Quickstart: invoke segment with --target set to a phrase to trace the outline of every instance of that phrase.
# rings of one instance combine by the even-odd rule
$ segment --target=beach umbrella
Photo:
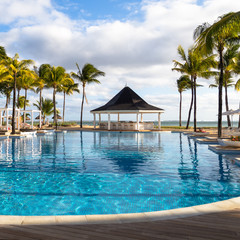
[[[240,115],[240,109],[234,110],[230,109],[232,110],[227,111],[221,114],[224,115],[231,115],[231,123],[232,121],[231,125],[233,128],[233,115]]]
[[[57,115],[57,119],[62,119],[62,118],[58,113]],[[54,119],[54,116],[51,118]]]
[[[232,111],[231,115],[240,115],[240,109],[238,109],[233,111]]]
[[[234,115],[233,111],[234,112],[237,110],[233,110],[231,109],[227,111],[222,113],[222,115]]]
[[[34,119],[39,119],[40,117],[40,115],[39,115]]]

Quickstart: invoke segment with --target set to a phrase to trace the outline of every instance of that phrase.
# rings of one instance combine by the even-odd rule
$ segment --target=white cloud
[[[134,89],[142,89],[147,101],[154,103],[166,109],[165,119],[177,119],[178,94],[175,86],[175,82],[179,75],[171,71],[173,59],[178,59],[176,47],[180,44],[186,49],[193,44],[193,30],[200,24],[207,21],[211,23],[219,16],[230,11],[235,11],[240,8],[240,1],[230,0],[212,0],[204,1],[202,5],[198,5],[196,0],[182,0],[142,1],[137,8],[134,4],[134,12],[140,12],[143,16],[142,20],[108,21],[109,20],[88,22],[83,19],[73,20],[68,16],[54,9],[50,0],[2,0],[0,7],[0,24],[9,24],[10,30],[0,33],[1,45],[6,46],[7,51],[11,56],[18,52],[23,59],[34,59],[38,64],[47,63],[64,66],[69,71],[76,71],[75,61],[81,66],[87,62],[92,63],[102,70],[106,72],[106,77],[101,79],[102,84],[98,86],[88,86],[88,97],[90,104],[85,109],[93,108],[103,104],[117,93],[126,83]],[[208,104],[207,99],[217,99],[216,93],[209,95],[208,90],[206,94],[202,93],[199,97],[199,116],[210,119],[214,118],[212,111],[207,110]],[[80,100],[79,95],[69,97],[71,106]],[[215,100],[211,109],[217,109]],[[186,115],[188,106],[184,107],[184,111]],[[91,117],[86,111],[86,118]],[[74,119],[73,113],[68,116]]]

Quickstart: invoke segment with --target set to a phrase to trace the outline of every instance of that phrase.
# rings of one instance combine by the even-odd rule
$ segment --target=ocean
[[[197,127],[217,127],[217,121],[198,121],[197,123]],[[179,122],[175,120],[170,120],[172,121],[161,121],[161,125],[164,126],[179,126]],[[84,120],[83,125],[86,125],[93,126],[93,121],[85,121]],[[233,127],[238,127],[238,121],[234,121],[233,123]],[[223,121],[222,124],[223,127],[227,127],[227,121]],[[187,121],[182,121],[182,126],[186,126]],[[193,126],[193,122],[190,122],[190,126],[192,127]],[[157,127],[158,123],[157,121],[156,121],[154,123]],[[74,121],[78,124],[79,124],[79,121]]]

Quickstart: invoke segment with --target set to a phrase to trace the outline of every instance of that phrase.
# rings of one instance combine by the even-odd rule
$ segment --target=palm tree
[[[66,75],[65,69],[63,67],[59,66],[57,67],[53,66],[47,68],[46,71],[44,78],[46,82],[46,86],[49,87],[53,88],[53,95],[54,113],[54,122],[56,125],[56,129],[57,127],[57,119],[56,102],[56,93],[59,88],[60,90],[65,81],[72,81],[72,80],[67,73]]]
[[[236,44],[228,44],[225,52],[223,52],[223,62],[224,68],[223,85],[225,92],[225,103],[226,111],[229,111],[228,96],[228,90],[227,92],[228,87],[231,87],[235,85],[233,82],[234,82],[232,79],[233,69],[234,59],[236,58],[240,45]],[[219,85],[219,76],[215,78],[215,84],[210,84],[209,87],[218,87]],[[229,115],[227,115],[228,128],[229,127],[231,126],[231,123]]]
[[[18,107],[21,109],[23,109],[27,106],[30,106],[29,101],[30,100],[26,100],[25,96],[19,96],[19,100],[18,105],[19,103]]]
[[[63,95],[64,93],[63,105],[63,109],[62,122],[64,122],[65,112],[65,105],[66,93],[67,95],[71,95],[75,92],[80,93],[80,91],[78,87],[78,83],[74,83],[73,79],[72,81],[65,82],[62,87]]]
[[[12,89],[13,85],[11,79],[7,70],[3,65],[0,65],[0,92],[6,96],[6,109],[8,106],[8,104],[10,100],[10,96]],[[1,51],[1,47],[0,49]]]
[[[12,121],[12,134],[14,134],[16,133],[15,128],[15,117],[16,99],[16,87],[17,79],[19,76],[20,75],[27,74],[31,75],[30,71],[28,68],[29,65],[33,64],[33,60],[23,60],[19,61],[19,56],[18,54],[14,54],[16,55],[12,58],[9,57],[5,59],[3,59],[1,63],[8,69],[9,74],[13,80],[14,84],[13,85],[13,102]]]
[[[232,68],[233,72],[238,75],[240,74],[240,53],[238,53],[236,57],[233,59]],[[240,80],[239,78],[235,84],[235,90],[240,91]],[[239,118],[239,122],[238,127],[240,127],[240,115]]]
[[[6,68],[2,63],[2,59],[3,60],[7,58],[8,58],[4,47],[0,46],[0,59],[1,63],[0,68],[0,92],[6,96],[6,109],[8,106],[8,104],[10,100],[11,91],[12,91],[11,77],[10,77],[8,72]]]
[[[50,64],[42,64],[38,69],[35,65],[34,68],[34,70],[37,75],[38,76],[35,84],[37,88],[36,91],[38,94],[39,92],[39,97],[40,107],[41,109],[42,103],[41,104],[42,98],[42,91],[46,84],[45,82],[45,78],[44,78],[46,74],[48,68],[51,68]],[[40,108],[39,110],[41,110]]]
[[[177,81],[177,83],[178,91],[180,95],[179,112],[179,126],[181,126],[181,120],[182,104],[182,92],[186,90],[191,88],[192,86],[191,81],[188,75],[182,75]]]
[[[11,93],[13,89],[13,84],[11,80],[7,80],[5,81],[1,81],[0,84],[0,92],[6,96],[6,99],[5,108],[8,108],[9,102],[10,104],[10,99]]]
[[[205,54],[209,54],[216,50],[218,54],[219,58],[219,71],[220,69],[219,75],[218,98],[218,137],[220,138],[222,135],[222,92],[224,76],[224,64],[223,53],[227,43],[230,41],[236,40],[239,36],[240,30],[240,11],[235,13],[230,13],[220,17],[218,21],[211,25],[207,23],[205,23],[197,27],[194,32],[194,37],[196,40],[196,47]]]
[[[37,101],[37,105],[36,103],[32,104],[37,107],[41,112],[43,120],[43,124],[45,124],[45,120],[46,116],[49,116],[54,113],[54,105],[52,100],[50,99],[46,99],[42,98],[41,100],[41,104],[42,104],[40,107],[40,101]]]
[[[210,68],[215,66],[216,64],[215,60],[214,59],[215,55],[212,55],[205,57],[199,54],[199,52],[192,48],[188,48],[188,55],[186,55],[182,46],[178,46],[178,52],[181,58],[184,62],[185,63],[181,63],[175,60],[173,60],[175,68],[171,69],[179,72],[183,74],[187,74],[190,78],[192,83],[191,87],[192,95],[189,111],[187,124],[186,128],[190,127],[189,126],[190,119],[192,107],[192,106],[194,102],[194,130],[195,132],[197,127],[196,124],[196,115],[197,107],[196,96],[196,92],[197,82],[196,84],[197,77],[202,77],[207,79],[211,77],[214,73],[213,71],[210,71]]]
[[[99,70],[91,64],[90,63],[86,63],[83,67],[82,70],[80,69],[78,64],[76,62],[76,64],[78,71],[77,73],[71,72],[71,76],[75,79],[79,81],[82,85],[82,102],[81,106],[80,123],[80,127],[82,128],[83,110],[84,101],[86,98],[86,103],[87,101],[85,90],[86,84],[90,84],[95,83],[100,84],[100,82],[97,78],[101,76],[105,76],[105,73]]]
[[[0,60],[6,59],[8,57],[6,53],[5,48],[2,46],[0,46]]]
[[[27,91],[30,90],[34,92],[35,92],[35,88],[34,88],[36,85],[36,77],[37,77],[35,73],[35,72],[32,71],[31,74],[32,72],[31,76],[28,72],[28,74],[23,74],[20,79],[19,83],[21,86],[25,91],[25,101],[27,101]],[[26,105],[24,102],[24,110],[26,110]]]

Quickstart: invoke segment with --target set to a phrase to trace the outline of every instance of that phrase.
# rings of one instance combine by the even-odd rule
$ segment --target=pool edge
[[[190,207],[159,211],[151,212],[136,213],[118,214],[94,215],[75,215],[43,216],[24,216],[4,215],[0,215],[0,225],[59,225],[73,224],[75,225],[98,224],[108,224],[112,223],[119,224],[125,223],[144,222],[149,222],[181,218],[189,217],[211,213],[222,212],[235,209],[240,207],[240,197],[230,199],[202,205],[198,205]]]

